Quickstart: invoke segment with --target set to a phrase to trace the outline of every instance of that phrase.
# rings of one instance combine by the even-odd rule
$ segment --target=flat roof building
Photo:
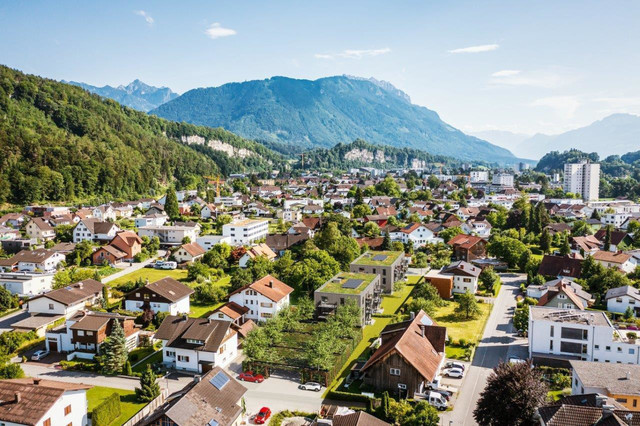
[[[405,260],[404,252],[400,251],[368,251],[360,256],[350,264],[350,272],[360,273],[375,274],[380,275],[380,283],[384,292],[389,293],[393,293],[393,284],[403,278],[407,268],[407,264]]]
[[[345,272],[340,272],[329,280],[314,292],[314,303],[316,307],[316,315],[318,319],[325,319],[330,315],[334,313],[338,306],[343,305],[349,300],[353,300],[361,310],[360,325],[370,324],[372,316],[380,307],[382,289],[380,283],[380,276],[376,274]]]

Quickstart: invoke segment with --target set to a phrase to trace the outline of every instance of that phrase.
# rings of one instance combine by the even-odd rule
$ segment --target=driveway
[[[8,331],[12,331],[11,325],[17,322],[25,319],[29,317],[29,313],[26,310],[22,309],[15,312],[0,318],[0,334]]]
[[[147,265],[155,261],[159,257],[163,255],[164,251],[159,250],[157,256],[148,259],[139,263],[125,264],[128,265],[121,270],[102,279],[102,283],[107,283],[114,280],[143,268]]]
[[[526,338],[517,338],[512,322],[512,318],[516,303],[515,297],[519,292],[520,283],[526,280],[526,276],[522,274],[500,274],[503,282],[502,289],[496,299],[481,340],[476,351],[470,367],[465,372],[453,410],[442,415],[442,425],[465,425],[476,424],[473,419],[473,412],[480,394],[485,388],[487,379],[493,368],[510,356],[516,356],[522,358],[528,358],[527,343]]]

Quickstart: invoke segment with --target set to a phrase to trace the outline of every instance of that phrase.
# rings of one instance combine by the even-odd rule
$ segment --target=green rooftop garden
[[[317,290],[317,292],[350,294],[359,294],[376,278],[376,274],[341,272],[330,280]],[[356,287],[352,288],[342,287],[345,283],[349,282],[354,286],[358,281],[362,281]]]
[[[399,256],[403,255],[403,251],[368,251],[351,263],[358,265],[377,266],[390,266],[397,260]]]

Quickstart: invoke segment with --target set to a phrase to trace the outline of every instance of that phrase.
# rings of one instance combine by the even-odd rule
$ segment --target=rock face
[[[188,136],[182,136],[182,142],[188,144],[205,145],[217,151],[225,152],[230,157],[243,159],[252,156],[261,157],[256,153],[244,148],[238,148],[219,140],[211,140],[207,141],[204,137],[196,135],[192,135]]]
[[[354,161],[360,161],[366,163],[372,163],[376,162],[383,163],[386,161],[384,152],[380,150],[376,150],[375,152],[365,149],[354,148],[346,153],[344,156],[345,160]]]
[[[156,87],[148,85],[139,80],[135,80],[125,86],[121,85],[117,87],[107,86],[99,87],[80,82],[67,82],[67,83],[79,86],[92,93],[108,98],[112,99],[122,104],[141,111],[147,112],[165,103],[178,97],[178,94],[165,87]]]

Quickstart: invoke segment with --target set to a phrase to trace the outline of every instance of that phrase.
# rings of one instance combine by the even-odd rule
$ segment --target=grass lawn
[[[549,391],[547,395],[549,400],[554,401],[556,401],[563,397],[563,390],[558,390],[554,391]]]
[[[133,365],[140,361],[147,356],[154,352],[156,350],[152,347],[151,346],[147,347],[139,347],[130,352],[129,353],[128,357],[131,364]]]
[[[150,357],[143,362],[133,367],[132,370],[135,373],[141,373],[146,370],[146,366],[147,364],[151,364],[158,363],[162,361],[162,350],[159,350]],[[142,359],[141,357],[140,360]]]
[[[114,393],[118,393],[120,395],[121,407],[121,415],[110,424],[112,425],[121,425],[138,412],[146,403],[139,403],[136,399],[135,392],[133,391],[114,388],[96,386],[87,391],[88,411],[90,412],[108,397]]]
[[[453,311],[458,306],[458,302],[449,302],[446,306],[439,308],[433,318],[439,325],[447,327],[447,333],[450,339],[457,341],[461,339],[465,339],[469,342],[477,342],[481,337],[487,320],[491,311],[493,305],[486,303],[479,303],[478,305],[482,313],[474,319],[466,320]]]
[[[464,348],[457,346],[446,345],[445,350],[445,354],[446,358],[455,359],[463,359],[465,356],[465,348]]]
[[[393,319],[391,315],[397,313],[401,306],[406,302],[416,283],[419,278],[418,276],[410,276],[408,281],[402,290],[396,292],[392,295],[387,295],[383,296],[382,305],[384,315],[389,315],[389,317],[382,317],[374,315],[374,324],[365,326],[363,332],[363,338],[341,369],[336,378],[326,390],[324,396],[331,389],[335,389],[339,386],[349,373],[349,369],[354,362],[363,355],[363,354],[376,338],[378,338],[381,332]]]
[[[199,318],[201,317],[208,316],[209,313],[218,308],[224,304],[224,301],[216,304],[198,304],[192,301],[190,307],[191,309],[190,316]],[[216,282],[213,285],[223,287],[228,287],[230,284],[231,275],[227,275]]]
[[[129,281],[134,281],[140,278],[144,281],[149,278],[149,282],[154,282],[166,277],[170,277],[180,281],[186,282],[187,270],[176,269],[174,270],[159,270],[151,268],[143,268],[109,282],[108,283],[110,286],[115,287],[124,284]]]

